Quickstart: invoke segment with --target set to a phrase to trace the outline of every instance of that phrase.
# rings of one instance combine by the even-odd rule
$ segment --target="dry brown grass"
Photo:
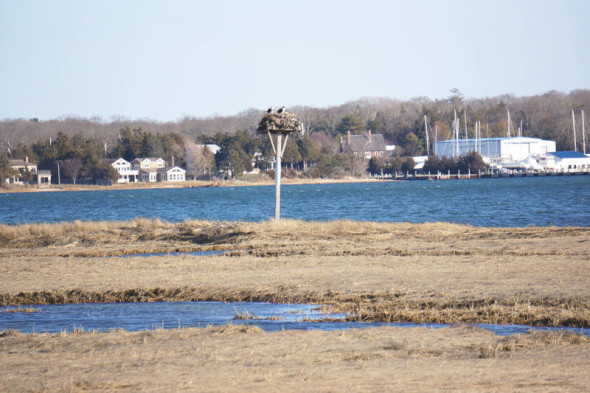
[[[174,224],[153,220],[138,219],[125,222],[84,222],[0,227],[0,274],[9,278],[0,283],[0,305],[10,305],[102,301],[150,301],[195,300],[303,302],[331,304],[333,309],[348,313],[350,319],[387,321],[520,323],[533,325],[586,327],[590,325],[590,266],[590,228],[479,228],[443,223],[421,224],[400,224],[342,221],[331,222],[269,221],[258,223],[190,221]],[[211,249],[229,250],[223,255],[202,257],[184,255],[171,256],[98,259],[89,257],[147,252],[191,251]]]
[[[0,333],[0,351],[5,355],[0,363],[0,386],[9,387],[13,391],[143,391],[147,392],[190,391],[224,392],[231,391],[332,392],[431,391],[442,390],[467,391],[584,391],[589,382],[590,346],[587,338],[576,335],[544,332],[511,337],[500,337],[480,329],[469,327],[455,327],[439,329],[413,328],[409,329],[379,328],[325,332],[319,331],[292,331],[265,333],[255,327],[229,326],[197,329],[157,330],[133,333],[129,332],[25,335],[11,332]]]
[[[328,310],[347,312],[349,319],[422,322],[480,322],[543,325],[590,326],[590,228],[478,228],[449,224],[394,224],[342,221],[323,223],[285,220],[256,223],[188,221],[177,225],[156,220],[138,219],[124,222],[83,222],[0,227],[0,305],[110,301],[200,300],[302,302],[328,304]],[[0,332],[0,386],[17,391],[284,391],[431,391],[435,390],[492,391],[585,391],[590,381],[590,342],[583,336],[559,333],[538,333],[502,338],[482,330],[465,326],[440,329],[404,329],[384,328],[357,330],[265,333],[246,325],[201,329],[158,330],[134,333],[127,332],[24,335],[14,331]],[[230,250],[220,256],[172,256],[101,258],[96,256],[212,249]]]

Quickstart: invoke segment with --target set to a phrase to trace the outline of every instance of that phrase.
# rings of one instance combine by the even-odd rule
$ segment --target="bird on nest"
[[[283,106],[276,112],[279,113],[284,113],[286,109],[286,108],[287,107]]]
[[[274,107],[271,106],[271,107],[267,109],[267,113],[270,114],[274,112]]]

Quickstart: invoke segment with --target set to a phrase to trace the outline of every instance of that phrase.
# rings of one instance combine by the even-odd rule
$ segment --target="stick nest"
[[[293,113],[283,112],[285,113],[273,113],[267,114],[263,117],[258,126],[257,131],[260,134],[265,134],[266,132],[275,133],[281,133],[286,134],[288,133],[301,131],[301,124],[300,122]]]

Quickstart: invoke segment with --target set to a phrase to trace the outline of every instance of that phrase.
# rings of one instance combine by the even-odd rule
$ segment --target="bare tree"
[[[213,157],[213,153],[205,145],[198,145],[192,141],[185,144],[186,165],[188,173],[196,178],[201,175],[209,174],[210,177]]]
[[[72,178],[74,185],[76,184],[76,179],[78,176],[82,167],[82,158],[72,158],[70,159],[63,160],[62,166],[64,174],[68,177]]]

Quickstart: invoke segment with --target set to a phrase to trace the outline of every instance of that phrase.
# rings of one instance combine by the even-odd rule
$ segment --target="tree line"
[[[558,150],[573,150],[572,109],[576,115],[577,129],[582,130],[580,111],[590,107],[590,90],[575,90],[568,93],[553,91],[531,97],[517,97],[508,94],[489,98],[466,98],[458,89],[451,89],[449,96],[433,100],[421,97],[405,101],[387,98],[366,98],[327,108],[299,106],[289,108],[303,123],[305,131],[304,137],[289,141],[283,161],[289,170],[302,172],[307,176],[335,176],[349,174],[356,176],[365,173],[367,163],[349,155],[339,153],[340,138],[345,137],[347,133],[358,134],[371,130],[373,134],[382,134],[387,143],[396,146],[394,159],[376,166],[379,171],[401,169],[402,157],[422,155],[427,151],[426,141],[452,139],[452,125],[456,114],[460,122],[461,137],[474,137],[476,121],[481,124],[481,137],[500,137],[505,135],[508,127],[524,136],[555,140]],[[270,164],[272,155],[268,138],[257,137],[255,131],[265,111],[258,109],[249,109],[232,116],[217,116],[206,118],[185,117],[175,122],[159,122],[145,119],[133,120],[118,117],[109,119],[67,117],[51,120],[33,119],[7,119],[0,122],[0,159],[27,157],[37,161],[41,169],[51,169],[57,176],[57,164],[69,173],[68,177],[91,179],[114,177],[114,173],[104,165],[101,159],[111,157],[130,159],[137,157],[158,156],[185,168],[195,177],[219,169],[238,174],[255,166],[265,170]],[[206,143],[215,143],[221,147],[220,154],[213,156],[199,146]],[[447,158],[436,165],[440,168],[458,168],[462,165]],[[576,145],[581,150],[582,135],[578,130]],[[587,147],[590,152],[590,138],[586,138]],[[426,134],[425,117],[428,124],[428,135]],[[511,123],[507,123],[509,110]],[[260,154],[253,160],[254,152]],[[429,165],[437,163],[435,158]]]
[[[136,129],[125,127],[120,130],[116,144],[109,148],[108,144],[97,139],[86,136],[80,132],[71,137],[60,131],[55,137],[41,138],[31,144],[21,142],[13,149],[0,153],[0,180],[4,181],[8,177],[14,174],[9,164],[9,159],[26,159],[30,162],[36,163],[39,170],[51,170],[53,179],[70,179],[74,184],[81,179],[85,182],[96,182],[102,180],[108,180],[115,181],[119,176],[118,172],[104,159],[115,158],[124,158],[129,161],[139,157],[162,157],[180,166],[184,166],[184,140],[180,135],[172,133],[160,134],[153,134],[140,128]],[[28,171],[23,174],[23,180],[28,181],[32,180],[32,174]]]
[[[581,127],[581,110],[590,108],[590,90],[575,90],[568,93],[551,91],[539,95],[519,97],[509,94],[483,98],[467,98],[458,89],[452,89],[447,97],[432,99],[420,97],[405,101],[388,98],[365,98],[326,108],[299,106],[289,108],[303,123],[307,133],[311,135],[318,133],[336,140],[349,131],[356,133],[370,129],[374,133],[382,133],[388,142],[399,147],[402,155],[417,155],[425,149],[426,138],[424,123],[424,115],[428,118],[430,129],[430,143],[437,136],[439,140],[450,139],[452,135],[451,129],[455,111],[461,121],[461,135],[473,136],[476,122],[480,122],[483,137],[498,137],[506,135],[507,125],[507,112],[510,110],[512,125],[515,132],[520,127],[524,136],[555,140],[558,150],[572,150],[574,146],[571,110],[575,111],[578,131]],[[232,134],[239,130],[253,136],[263,113],[264,109],[248,109],[233,116],[214,116],[205,118],[185,117],[173,122],[161,122],[147,119],[133,120],[115,116],[107,120],[96,117],[88,119],[69,116],[56,119],[6,119],[0,122],[0,152],[15,148],[20,142],[31,144],[41,138],[47,138],[61,132],[71,137],[80,132],[87,136],[112,145],[116,143],[120,129],[127,127],[146,130],[154,134],[176,133],[188,140],[195,140],[201,136],[211,136],[223,131]],[[581,145],[581,133],[577,132],[577,146]]]

